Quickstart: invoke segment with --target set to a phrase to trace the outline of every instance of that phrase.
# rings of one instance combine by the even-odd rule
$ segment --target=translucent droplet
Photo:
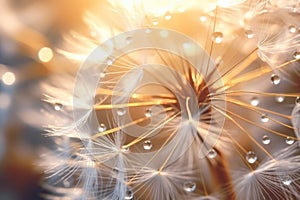
[[[2,80],[5,85],[11,85],[15,83],[16,79],[15,74],[12,72],[5,72],[2,76]]]
[[[127,37],[126,38],[126,43],[129,44],[132,42],[133,38],[134,37],[129,36]]]
[[[264,113],[261,117],[261,121],[265,123],[269,122],[269,119],[267,115],[265,114]]]
[[[295,59],[300,59],[300,51],[298,51],[294,53],[293,56]]]
[[[295,33],[297,30],[296,26],[292,25],[288,27],[290,33]]]
[[[285,185],[289,186],[292,182],[291,178],[287,176],[283,177],[282,178],[282,183]]]
[[[148,117],[152,117],[152,111],[149,109],[148,108],[145,112],[145,116]]]
[[[184,183],[183,188],[186,192],[191,192],[195,191],[196,187],[196,183],[192,181],[188,181]]]
[[[290,145],[294,144],[295,140],[292,138],[288,136],[287,138],[286,136],[286,142],[289,146]]]
[[[48,62],[52,60],[53,56],[53,52],[51,48],[48,47],[44,47],[40,49],[38,53],[38,58],[39,56],[40,61],[44,62]]]
[[[112,59],[108,59],[106,63],[108,64],[106,65],[110,65],[109,66],[113,64],[114,60]]]
[[[246,155],[246,160],[251,164],[255,163],[257,160],[257,156],[253,151],[249,151]]]
[[[127,190],[125,196],[125,200],[132,200],[133,198],[133,192],[131,190]]]
[[[62,110],[63,106],[64,105],[60,103],[56,103],[54,104],[54,108],[57,112],[58,111]]]
[[[145,150],[150,150],[152,147],[153,146],[151,141],[150,140],[146,140],[145,142],[144,140],[143,147]]]
[[[277,96],[276,99],[277,102],[282,103],[285,99],[285,97],[283,96]]]
[[[277,85],[280,83],[280,79],[278,75],[274,74],[271,76],[271,80],[272,84]]]
[[[217,152],[213,149],[210,149],[207,155],[207,157],[212,159],[216,157],[217,156]]]
[[[125,115],[126,111],[124,108],[118,108],[117,111],[117,115],[121,116]]]
[[[121,148],[121,151],[124,152],[129,152],[129,147],[125,147],[125,146]]]
[[[71,185],[71,184],[68,180],[64,180],[63,183],[64,187],[70,187]]]
[[[99,126],[98,130],[99,132],[103,132],[107,130],[107,128],[105,124],[101,123]]]
[[[168,13],[166,13],[164,18],[166,19],[164,20],[170,20],[172,18],[171,14],[167,12]]]
[[[262,137],[262,143],[267,145],[270,144],[271,140],[269,136],[265,135]]]
[[[101,72],[100,74],[100,78],[104,78],[106,75],[106,73],[105,72]]]
[[[158,19],[154,18],[153,20],[152,18],[152,24],[155,26],[157,26],[159,23]]]
[[[259,105],[259,99],[255,97],[254,96],[251,100],[251,104],[252,106],[256,106]]]
[[[300,97],[297,97],[295,101],[296,105],[300,105]]]
[[[221,32],[216,32],[212,33],[212,36],[211,37],[214,42],[218,44],[222,42],[223,40],[223,33]]]
[[[207,16],[200,16],[199,18],[201,22],[206,22],[207,20]]]
[[[250,39],[254,37],[254,34],[252,30],[247,30],[246,29],[245,34],[248,39]]]

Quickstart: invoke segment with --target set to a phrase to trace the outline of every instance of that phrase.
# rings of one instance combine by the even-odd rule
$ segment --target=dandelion
[[[43,85],[49,115],[52,120],[47,125],[48,135],[53,137],[57,146],[55,152],[45,156],[48,179],[54,193],[60,193],[61,188],[73,188],[80,191],[77,197],[71,197],[68,191],[63,196],[76,199],[266,199],[299,199],[299,100],[299,59],[293,55],[299,50],[299,34],[291,30],[291,23],[297,27],[297,4],[286,4],[282,1],[230,1],[194,1],[186,2],[176,1],[172,4],[129,1],[117,1],[113,3],[102,3],[97,14],[89,13],[85,19],[90,35],[71,34],[66,40],[69,47],[59,51],[69,59],[82,65],[71,75],[61,75],[53,78],[52,83]],[[294,143],[286,144],[287,137]]]

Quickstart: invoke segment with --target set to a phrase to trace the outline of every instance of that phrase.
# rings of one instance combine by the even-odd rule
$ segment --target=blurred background
[[[40,82],[49,76],[63,71],[66,65],[62,57],[56,54],[55,49],[61,44],[63,34],[82,25],[82,14],[93,4],[92,0],[0,0],[0,200],[31,200],[42,199],[41,195],[42,189],[38,186],[43,178],[37,166],[37,161],[40,154],[40,149],[49,145],[49,139],[46,138],[43,131],[37,128],[41,124],[43,119],[39,118],[38,114],[42,106],[42,93],[39,86]]]

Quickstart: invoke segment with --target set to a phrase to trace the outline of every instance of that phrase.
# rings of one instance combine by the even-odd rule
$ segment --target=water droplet
[[[300,105],[300,97],[297,97],[295,101],[296,105]]]
[[[265,135],[262,137],[262,143],[267,145],[270,144],[271,140],[269,136]]]
[[[56,103],[54,104],[54,108],[57,112],[58,111],[62,110],[63,106],[64,105],[60,103]]]
[[[127,190],[125,196],[125,200],[132,200],[133,198],[133,192],[131,190]]]
[[[44,62],[48,62],[52,60],[53,56],[53,52],[51,48],[48,47],[44,47],[40,49],[38,53],[38,58],[39,56],[40,61]]]
[[[129,147],[122,147],[121,150],[123,152],[129,152]]]
[[[127,37],[126,38],[126,43],[129,44],[132,42],[133,38],[134,37],[129,36]]]
[[[282,183],[285,185],[289,186],[292,182],[291,178],[288,176],[284,176],[286,177],[282,177]]]
[[[171,14],[167,12],[168,13],[166,13],[164,18],[166,19],[164,20],[170,20],[172,18]]]
[[[259,99],[255,97],[254,96],[251,100],[251,104],[252,106],[256,106],[259,105]]]
[[[300,51],[298,51],[294,53],[293,56],[295,59],[300,59]]]
[[[103,132],[107,130],[107,128],[105,124],[101,123],[98,128],[99,133],[100,132]]]
[[[210,149],[207,155],[207,157],[212,159],[216,157],[217,156],[217,152],[213,149]]]
[[[246,29],[245,34],[248,39],[250,39],[254,37],[254,34],[252,30],[247,30]]]
[[[157,26],[159,23],[158,19],[154,18],[152,20],[152,24],[155,26]]]
[[[207,16],[200,16],[199,18],[201,22],[206,22],[207,20]]]
[[[126,111],[124,108],[118,108],[117,111],[117,115],[121,116],[125,115]]]
[[[267,115],[265,114],[264,113],[261,117],[261,121],[265,123],[269,122],[269,119]]]
[[[277,102],[282,103],[285,99],[285,97],[283,96],[277,96],[276,99]]]
[[[216,43],[218,44],[222,42],[223,40],[223,33],[221,32],[215,32],[213,33],[212,34],[211,39]]]
[[[295,140],[292,138],[288,136],[287,138],[286,136],[286,142],[289,146],[290,145],[294,144]]]
[[[101,72],[100,74],[100,78],[104,78],[106,75],[106,73],[105,72]]]
[[[278,75],[274,74],[271,76],[271,80],[272,84],[277,85],[280,83],[280,79]]]
[[[5,85],[13,85],[15,83],[16,79],[15,74],[12,72],[8,72],[10,71],[6,72],[5,72],[0,79],[0,80],[3,79],[2,80]]]
[[[183,188],[186,192],[191,192],[195,191],[196,187],[196,183],[192,181],[188,181],[184,183]]]
[[[108,64],[106,65],[110,65],[109,66],[113,64],[114,60],[112,59],[108,59],[106,63]]]
[[[292,25],[288,27],[290,33],[295,33],[297,30],[296,26]]]
[[[70,187],[71,185],[71,184],[68,180],[64,180],[63,183],[64,187]]]
[[[148,117],[152,117],[152,111],[149,109],[148,108],[145,112],[145,116]]]
[[[251,164],[255,163],[257,160],[257,156],[253,151],[249,151],[246,155],[246,160]]]
[[[145,142],[144,140],[143,147],[145,150],[150,150],[152,147],[153,146],[151,141],[150,140],[146,140]]]

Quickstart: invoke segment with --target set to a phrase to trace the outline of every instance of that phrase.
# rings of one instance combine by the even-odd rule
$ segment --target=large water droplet
[[[262,137],[262,143],[267,145],[270,144],[271,140],[269,136],[265,135]]]
[[[300,97],[297,97],[295,101],[296,105],[298,105],[299,107],[300,103]]]
[[[145,112],[145,116],[148,117],[152,117],[152,111],[149,109],[148,108]]]
[[[153,146],[151,141],[150,140],[146,140],[145,142],[144,140],[143,147],[145,150],[150,150],[152,147]]]
[[[277,96],[276,99],[277,102],[282,103],[285,99],[285,97],[283,96]]]
[[[292,25],[291,24],[288,28],[290,33],[295,33],[297,30],[296,26]]]
[[[257,156],[253,151],[249,151],[246,155],[246,160],[251,164],[255,163],[257,160]]]
[[[124,108],[118,108],[117,111],[117,115],[121,116],[125,115],[126,111]]]
[[[271,80],[272,84],[277,85],[280,83],[280,77],[278,75],[274,74],[272,75],[271,76]]]
[[[254,96],[251,100],[251,104],[252,106],[256,106],[259,105],[259,99],[255,97]]]
[[[248,39],[250,39],[254,37],[254,34],[252,30],[247,30],[246,29],[245,34]]]
[[[264,113],[261,117],[261,121],[265,123],[269,122],[269,119],[267,115],[265,114]]]
[[[62,110],[63,106],[63,104],[59,103],[54,103],[54,108],[57,112],[58,111]]]
[[[152,24],[155,26],[156,26],[160,23],[159,22],[157,18],[153,18],[152,20]]]
[[[195,191],[196,187],[196,183],[192,181],[186,181],[183,186],[183,189],[187,192],[191,192]]]
[[[294,144],[295,140],[292,138],[288,136],[287,138],[286,136],[286,142],[289,146],[290,145]]]
[[[292,183],[292,179],[288,176],[284,176],[283,178],[282,176],[282,182],[283,184],[288,186]]]
[[[300,51],[298,51],[294,53],[293,56],[295,59],[300,59]]]
[[[127,190],[125,196],[125,200],[132,200],[133,198],[133,192],[131,190]]]
[[[105,124],[101,123],[98,128],[99,133],[100,132],[103,132],[107,130],[107,128]]]
[[[217,156],[217,152],[213,149],[210,149],[207,155],[207,157],[212,159],[216,157]]]
[[[222,42],[223,40],[223,33],[221,32],[215,32],[213,33],[212,34],[211,39],[216,43],[218,44]]]

